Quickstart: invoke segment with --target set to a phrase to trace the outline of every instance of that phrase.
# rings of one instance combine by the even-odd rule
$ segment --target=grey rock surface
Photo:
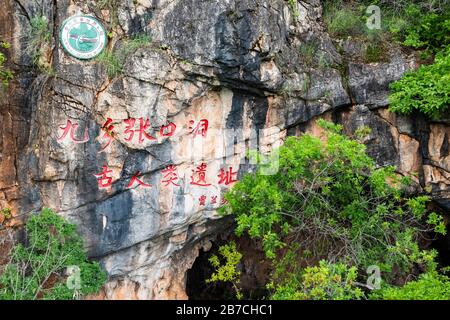
[[[321,1],[298,1],[298,16],[293,16],[286,0],[203,0],[119,1],[115,12],[99,9],[95,1],[7,0],[0,21],[0,35],[11,40],[10,63],[17,75],[0,103],[0,207],[12,207],[16,215],[49,207],[77,224],[91,256],[102,262],[110,277],[99,299],[185,299],[185,272],[192,266],[201,248],[208,249],[218,234],[229,228],[230,222],[216,214],[221,197],[231,185],[220,183],[219,171],[231,167],[237,179],[253,167],[244,162],[246,146],[258,135],[261,149],[269,150],[282,144],[286,136],[306,132],[319,133],[314,121],[320,116],[342,123],[347,134],[352,135],[359,126],[368,126],[373,130],[365,142],[369,153],[380,166],[395,165],[402,174],[414,176],[420,189],[431,185],[433,197],[445,210],[449,210],[450,160],[449,147],[450,129],[448,124],[434,123],[418,115],[407,117],[395,116],[387,111],[389,84],[414,67],[414,60],[397,52],[386,62],[368,64],[352,60],[352,50],[358,50],[357,44],[346,43],[342,55],[323,27]],[[59,27],[66,18],[79,12],[94,15],[107,26],[113,15],[118,15],[107,50],[120,50],[120,40],[142,34],[150,36],[152,40],[126,56],[121,75],[110,78],[105,67],[98,60],[81,61],[67,55],[58,41]],[[39,14],[48,18],[51,41],[43,47],[43,58],[53,71],[50,75],[36,70],[26,44],[32,41],[30,20]],[[137,129],[140,118],[149,120],[148,133],[156,138],[139,143],[137,131],[133,139],[127,139],[125,120],[135,117]],[[90,141],[78,144],[66,139],[60,142],[61,128],[70,120],[79,125],[74,136],[81,139],[86,131]],[[206,180],[211,186],[199,187],[191,184],[193,173],[202,162],[207,163]],[[97,176],[107,164],[114,181],[109,189],[99,189]],[[194,136],[189,127],[204,119],[210,121],[207,137]],[[108,150],[101,150],[105,143],[104,126],[109,117],[116,133]],[[307,62],[300,49],[312,41],[317,44],[314,60]],[[177,186],[163,183],[170,165],[177,168]],[[172,123],[177,126],[174,136],[162,137],[160,128]],[[140,179],[152,187],[127,186],[137,171]],[[207,200],[203,206],[200,200],[203,195]]]

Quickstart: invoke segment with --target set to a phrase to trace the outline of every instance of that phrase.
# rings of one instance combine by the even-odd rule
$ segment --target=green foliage
[[[128,53],[133,52],[138,49],[147,45],[151,43],[151,38],[149,35],[145,34],[139,34],[125,41],[123,50],[125,50],[127,54]]]
[[[395,287],[389,286],[380,290],[375,292],[369,297],[372,299],[397,300],[450,300],[450,278],[444,275],[439,274],[434,271],[420,275],[419,279],[415,281],[411,281],[400,287]]]
[[[366,13],[367,6],[373,3],[364,4],[357,1],[326,1],[324,7],[324,20],[327,27],[328,31],[333,37],[340,38],[354,37],[363,42],[364,47],[364,51],[361,56],[362,60],[368,63],[385,61],[387,57],[387,48],[389,41],[385,30],[371,30],[366,25],[368,17]]]
[[[370,43],[366,46],[365,53],[365,61],[368,63],[380,62],[381,61],[385,58],[385,49],[382,45],[375,43]]]
[[[372,133],[372,129],[370,127],[364,126],[360,126],[362,127],[358,127],[354,134],[355,138],[359,141],[361,141],[363,140]]]
[[[333,36],[337,37],[341,37],[354,36],[363,34],[365,27],[363,19],[363,13],[360,8],[358,9],[351,3],[346,3],[343,1],[327,1],[324,6],[324,20],[327,27],[329,33]]]
[[[442,216],[434,212],[433,212],[429,214],[428,217],[427,223],[431,225],[435,226],[434,231],[438,234],[445,234],[446,232],[446,228],[444,220]]]
[[[389,98],[390,106],[391,111],[403,114],[407,114],[416,111],[421,112],[434,119],[438,119],[442,113],[446,112],[450,104],[450,47],[445,51],[439,53],[436,57],[434,64],[426,66],[422,65],[418,70],[406,73],[400,80],[391,84],[391,94]]]
[[[0,51],[0,82],[2,83],[3,87],[7,87],[9,83],[9,81],[13,79],[13,74],[11,71],[4,67],[5,61],[6,63],[6,58],[4,54]],[[0,49],[9,49],[10,45],[8,42],[0,41]]]
[[[0,48],[7,49],[11,48],[10,47],[10,44],[9,43],[4,41],[0,41]]]
[[[390,109],[395,112],[403,114],[408,114],[415,111],[421,112],[433,119],[438,119],[443,113],[447,112],[450,99],[449,93],[450,87],[450,4],[444,1],[444,5],[432,11],[427,11],[424,15],[423,3],[412,4],[405,8],[401,19],[397,18],[397,24],[390,27],[390,31],[394,34],[395,38],[405,45],[418,49],[423,49],[422,58],[428,59],[437,53],[434,64],[421,66],[418,70],[406,73],[400,80],[391,84]]]
[[[52,33],[48,24],[48,20],[46,16],[36,16],[32,18],[31,18],[30,22],[31,28],[31,33],[34,39],[32,40],[38,42],[47,42],[51,40],[52,34]]]
[[[123,40],[115,51],[109,50],[105,50],[97,57],[97,61],[103,65],[106,69],[107,73],[110,78],[113,78],[122,74],[123,72],[123,67],[128,57],[138,49],[147,45],[151,42],[151,38],[148,35],[142,34],[129,39]]]
[[[450,2],[446,0],[441,2],[431,1],[343,1],[325,1],[324,8],[324,20],[330,34],[335,37],[344,38],[350,36],[357,37],[363,40],[368,44],[364,57],[367,62],[377,62],[384,60],[385,47],[390,43],[395,42],[418,49],[424,49],[429,53],[438,52],[450,44]],[[378,5],[381,9],[381,30],[369,30],[366,26],[367,16],[365,10],[370,5]]]
[[[47,17],[45,16],[33,16],[30,21],[31,29],[30,40],[27,47],[27,52],[31,55],[33,64],[41,71],[50,73],[52,72],[51,68],[46,61],[43,61],[43,50],[44,46],[49,44],[51,40],[52,34]]]
[[[314,61],[314,59],[317,49],[317,45],[314,43],[307,43],[305,44],[300,46],[299,52],[301,59],[301,61],[305,63],[308,66],[312,66]]]
[[[2,208],[4,209],[0,210],[0,216],[1,216],[6,220],[7,220],[12,218],[12,212],[11,208]]]
[[[75,225],[66,222],[59,216],[49,209],[43,209],[39,215],[32,216],[27,222],[25,229],[27,238],[26,244],[16,244],[10,254],[10,261],[4,268],[0,276],[0,299],[26,300],[43,298],[44,299],[72,299],[77,296],[96,293],[106,280],[106,276],[97,262],[89,262],[83,249],[82,239],[77,235]],[[69,287],[65,282],[66,278],[64,271],[71,266],[77,266],[80,271],[80,286]]]
[[[209,260],[211,264],[215,269],[215,271],[210,278],[206,280],[207,283],[218,282],[230,282],[236,292],[237,299],[242,299],[242,294],[239,288],[240,276],[240,271],[237,270],[237,267],[240,262],[242,257],[241,253],[237,251],[236,244],[235,242],[231,242],[228,244],[224,245],[219,248],[219,255],[225,260],[222,265],[221,259],[216,255],[211,256]]]
[[[445,12],[441,13],[431,12],[424,14],[423,10],[417,5],[412,4],[405,9],[404,15],[405,15],[404,22],[396,29],[392,29],[392,31],[399,39],[403,40],[404,45],[419,49],[423,48],[433,52],[437,52],[443,49],[450,44],[450,12]]]
[[[420,197],[405,199],[402,192],[408,182],[398,177],[392,167],[376,168],[374,161],[366,154],[364,145],[341,134],[342,127],[320,119],[319,124],[325,131],[322,139],[306,134],[301,137],[289,137],[283,146],[279,148],[279,171],[273,175],[247,174],[226,196],[229,204],[223,211],[234,213],[237,224],[236,231],[237,236],[247,233],[250,237],[261,239],[267,256],[272,259],[278,258],[279,249],[301,240],[303,250],[308,250],[314,256],[333,261],[340,261],[364,270],[371,265],[378,265],[392,278],[401,274],[408,275],[416,265],[426,269],[434,258],[434,252],[420,250],[416,242],[421,230],[436,230],[443,233],[444,229],[441,220],[437,218],[428,219],[435,224],[429,225],[425,223],[427,215],[426,207],[427,197]]]
[[[318,266],[314,266],[303,269],[301,273],[285,277],[286,281],[279,283],[276,286],[273,282],[269,285],[269,289],[275,289],[270,299],[277,300],[349,300],[351,299],[356,300],[361,299],[364,295],[362,290],[356,286],[357,272],[357,267],[348,267],[341,263],[331,264],[326,261],[322,260]]]
[[[112,78],[122,73],[123,63],[114,53],[109,50],[105,50],[96,58],[98,62],[104,66],[109,77]]]
[[[288,4],[291,10],[294,17],[295,18],[296,18],[300,15],[299,14],[297,6],[297,0],[288,0]]]
[[[51,37],[51,32],[49,27],[48,20],[46,16],[36,16],[30,19],[31,30],[33,37],[37,37],[40,41],[50,41]]]

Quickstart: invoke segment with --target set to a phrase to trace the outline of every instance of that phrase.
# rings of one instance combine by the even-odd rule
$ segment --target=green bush
[[[8,220],[12,218],[12,212],[11,208],[4,208],[0,210],[0,217],[2,217],[6,220]]]
[[[363,21],[364,13],[352,3],[346,3],[342,1],[326,1],[324,7],[324,20],[329,33],[333,36],[338,37],[342,37],[362,35],[365,30],[365,25]]]
[[[318,266],[307,267],[301,271],[300,275],[292,275],[289,277],[285,277],[286,281],[276,284],[272,283],[268,285],[269,289],[273,288],[274,292],[271,297],[272,300],[356,300],[361,299],[364,295],[363,291],[355,285],[358,275],[356,267],[348,267],[341,263],[331,264],[326,261],[322,260]]]
[[[240,235],[245,231],[252,237],[261,238],[268,257],[275,258],[277,250],[285,245],[283,238],[289,235],[308,235],[311,241],[309,249],[316,251],[318,257],[326,253],[333,258],[345,259],[353,264],[369,265],[383,261],[393,260],[390,266],[401,263],[405,258],[396,252],[397,240],[417,237],[414,227],[425,216],[427,197],[419,197],[408,200],[402,197],[402,187],[407,183],[395,175],[394,168],[384,168],[376,169],[374,161],[365,153],[365,146],[340,134],[341,127],[320,120],[320,125],[326,128],[324,137],[325,141],[307,134],[299,138],[290,136],[279,150],[279,170],[275,175],[267,176],[256,174],[247,175],[225,196],[229,203],[228,210],[235,215],[237,223],[236,233]],[[322,237],[321,242],[332,251],[320,250],[316,242],[318,236]],[[336,240],[344,244],[348,250],[340,248],[331,249]]]
[[[11,71],[8,69],[4,67],[5,61],[6,63],[6,58],[4,54],[0,51],[0,82],[2,83],[3,87],[7,87],[9,83],[9,81],[13,79],[13,75]],[[10,47],[9,43],[2,41],[0,41],[0,49],[7,49]]]
[[[245,175],[225,196],[229,203],[222,209],[222,213],[234,215],[236,222],[235,235],[259,239],[273,268],[266,286],[270,299],[366,299],[370,292],[366,284],[368,266],[378,266],[382,274],[383,289],[370,294],[370,298],[384,299],[391,296],[390,290],[409,290],[411,284],[402,288],[391,287],[395,283],[413,277],[421,272],[436,273],[436,251],[421,249],[418,239],[430,230],[443,235],[446,231],[442,215],[427,211],[428,196],[405,196],[410,180],[396,175],[393,167],[378,168],[372,159],[367,155],[363,144],[342,134],[342,127],[320,119],[317,124],[324,129],[321,138],[306,134],[300,137],[289,137],[283,146],[278,149],[278,172],[272,175],[265,175],[263,166],[256,173]],[[242,255],[236,252],[236,245],[232,243],[221,248],[220,253],[225,261],[221,263],[217,255],[209,259],[216,271],[208,281],[230,281],[239,293],[240,272],[236,269]],[[355,131],[355,136],[360,139],[370,131],[366,126]],[[419,286],[417,295],[429,295],[424,286]],[[445,291],[441,290],[435,295],[446,297]]]
[[[450,280],[447,276],[441,275],[436,272],[430,272],[420,275],[419,280],[407,282],[403,287],[387,287],[375,292],[374,294],[370,296],[371,299],[396,300],[450,300]]]
[[[235,242],[231,242],[228,244],[224,245],[219,248],[219,253],[220,257],[216,255],[212,255],[209,260],[211,264],[215,269],[215,271],[210,278],[206,280],[206,283],[223,282],[230,282],[235,290],[237,299],[241,299],[242,295],[241,291],[239,287],[240,279],[240,272],[237,267],[241,260],[242,255],[239,251],[238,253]]]
[[[27,222],[25,227],[26,233],[26,244],[16,244],[10,254],[10,262],[1,270],[0,279],[0,300],[65,299],[73,299],[80,296],[96,293],[106,280],[106,276],[97,262],[89,262],[84,251],[82,239],[77,235],[75,225],[66,222],[59,216],[49,209],[43,209],[39,215],[32,216]],[[80,273],[80,285],[68,286],[66,282],[67,276],[65,272],[70,266],[76,266]]]
[[[134,37],[130,39],[123,40],[115,51],[109,50],[104,51],[97,57],[97,61],[105,67],[108,75],[111,79],[123,73],[123,67],[128,57],[138,49],[147,45],[151,42],[151,38],[148,35],[142,34]]]
[[[401,80],[391,84],[390,107],[391,111],[403,114],[408,114],[415,111],[421,112],[433,119],[437,119],[448,110],[450,99],[448,94],[450,87],[450,3],[444,1],[443,5],[432,12],[424,14],[423,3],[412,4],[405,8],[404,16],[398,24],[393,23],[390,29],[397,39],[405,45],[418,49],[423,49],[422,58],[429,58],[437,54],[433,65],[423,65],[417,70],[406,73]]]
[[[439,53],[436,57],[434,64],[427,66],[423,65],[417,70],[406,73],[400,80],[390,84],[391,92],[389,99],[391,111],[406,114],[416,111],[421,112],[434,119],[438,119],[440,115],[447,111],[450,104],[450,47],[445,51]]]
[[[438,52],[450,44],[450,1],[434,2],[436,1],[416,1],[394,2],[381,0],[379,1],[325,1],[324,6],[324,20],[330,34],[335,37],[344,38],[350,36],[358,36],[376,48],[371,35],[375,34],[379,37],[384,38],[386,45],[394,40],[398,43],[418,49],[425,49],[427,52],[434,53]],[[365,24],[367,20],[366,9],[370,5],[376,5],[380,6],[381,12],[381,30],[369,30]],[[371,56],[377,57],[369,52],[369,61]]]
[[[365,52],[365,56],[364,58],[365,62],[370,63],[379,62],[385,60],[385,50],[386,50],[382,44],[376,43],[369,43],[366,47]]]
[[[410,5],[405,11],[405,16],[407,17],[407,21],[402,28],[397,29],[399,33],[394,33],[403,39],[403,44],[411,47],[420,49],[421,48],[434,52],[438,52],[450,44],[450,12],[438,13],[433,13],[435,12],[425,14],[421,8],[416,5]]]
[[[425,268],[433,266],[434,252],[420,249],[417,242],[421,230],[433,230],[445,232],[441,218],[427,219],[432,225],[426,223],[427,216],[426,205],[429,200],[426,196],[406,198],[402,192],[408,183],[407,179],[399,178],[391,167],[377,168],[373,160],[366,154],[364,145],[341,134],[341,127],[322,120],[318,123],[326,130],[322,139],[306,134],[301,137],[289,137],[279,151],[279,171],[273,175],[248,174],[225,196],[229,203],[223,210],[234,215],[237,223],[236,234],[240,236],[246,233],[251,237],[261,239],[268,259],[279,259],[280,248],[288,248],[301,238],[302,250],[308,250],[312,256],[330,261],[338,261],[364,270],[371,265],[379,265],[391,278],[402,275],[407,275],[417,266]]]
[[[35,66],[41,71],[49,73],[52,73],[51,67],[47,61],[43,61],[42,58],[44,53],[43,48],[45,44],[49,44],[51,41],[52,34],[49,22],[46,16],[33,16],[30,21],[31,29],[30,40],[27,49],[32,58],[33,64]]]
[[[290,9],[291,10],[294,17],[296,18],[300,15],[299,14],[297,7],[297,0],[288,0],[288,4]]]

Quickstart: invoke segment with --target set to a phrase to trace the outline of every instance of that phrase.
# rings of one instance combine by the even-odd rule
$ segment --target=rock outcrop
[[[116,1],[116,10],[100,10],[94,1],[4,0],[0,14],[0,40],[10,41],[12,48],[8,51],[9,65],[15,72],[15,78],[0,102],[0,207],[12,207],[15,216],[23,218],[43,207],[49,207],[76,223],[85,240],[90,256],[101,261],[109,275],[109,281],[98,298],[115,299],[185,299],[185,274],[194,262],[200,249],[208,250],[216,236],[230,227],[230,221],[217,214],[224,192],[245,173],[253,170],[254,164],[246,158],[246,150],[258,148],[265,152],[282,144],[286,136],[319,131],[313,122],[320,116],[343,124],[347,134],[352,135],[359,126],[367,126],[373,130],[365,141],[369,153],[380,166],[395,165],[401,174],[413,176],[419,190],[429,188],[436,203],[445,211],[450,212],[450,123],[429,121],[421,115],[399,116],[388,112],[388,85],[417,65],[414,56],[393,47],[386,62],[368,64],[358,60],[358,41],[335,42],[324,30],[320,0],[298,1],[295,15],[285,0],[162,0]],[[66,18],[79,13],[96,15],[103,22],[116,20],[107,50],[120,50],[124,38],[146,33],[152,40],[127,56],[120,75],[110,78],[106,66],[98,61],[81,61],[67,55],[59,43],[59,29]],[[40,59],[52,69],[45,72],[37,71],[28,46],[34,34],[30,22],[34,16],[46,16],[52,37],[50,41],[42,46]],[[110,188],[98,188],[102,172],[114,180]],[[313,44],[316,51],[313,57],[304,56],[301,48]],[[63,131],[74,124],[73,140],[70,132],[61,140]]]

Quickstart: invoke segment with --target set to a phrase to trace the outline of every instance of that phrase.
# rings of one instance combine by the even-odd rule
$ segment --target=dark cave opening
[[[431,247],[436,250],[438,254],[437,258],[438,262],[441,267],[445,267],[450,266],[450,227],[448,224],[447,227],[447,231],[446,235],[440,235],[434,236]]]
[[[218,255],[218,251],[220,246],[230,241],[236,241],[238,251],[242,253],[243,257],[237,267],[241,274],[239,287],[245,299],[261,299],[268,295],[265,287],[271,272],[271,264],[266,258],[260,242],[246,237],[237,238],[231,235],[228,239],[219,241],[213,243],[211,249],[206,252],[201,250],[191,269],[188,270],[186,276],[186,292],[190,300],[216,300],[220,299],[231,300],[236,300],[236,293],[231,283],[206,283],[206,279],[210,278],[214,271],[209,259],[212,255]]]
[[[446,235],[438,234],[434,232],[430,232],[429,237],[431,241],[430,249],[433,249],[437,251],[437,258],[438,266],[442,268],[450,266],[450,218],[448,214],[445,210],[445,208],[439,206],[434,203],[433,202],[433,206],[429,208],[438,213],[444,217],[444,222],[446,225]]]
[[[207,300],[230,299],[234,299],[234,292],[230,283],[206,283],[206,279],[210,278],[214,270],[209,261],[209,259],[213,254],[217,254],[219,245],[213,244],[212,248],[208,251],[200,250],[200,252],[192,267],[187,271],[186,282],[186,292],[190,300]]]

